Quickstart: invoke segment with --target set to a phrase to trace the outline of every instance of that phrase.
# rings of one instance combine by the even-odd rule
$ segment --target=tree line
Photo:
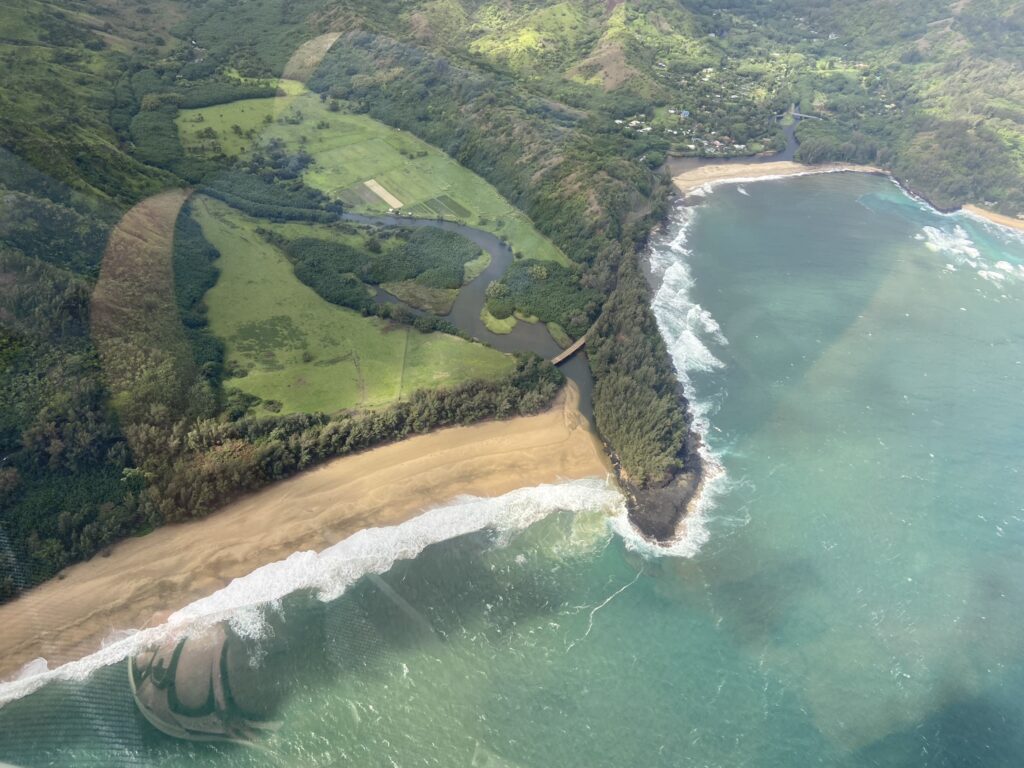
[[[588,343],[596,382],[594,402],[596,426],[618,456],[627,476],[640,485],[664,482],[684,461],[687,409],[651,311],[649,289],[636,263],[650,229],[664,216],[669,181],[630,154],[629,139],[582,116],[562,113],[558,122],[552,121],[520,87],[495,73],[465,68],[422,48],[366,32],[352,32],[331,49],[309,84],[313,89],[348,102],[373,117],[429,141],[487,180],[518,207],[578,265],[577,270],[561,270],[545,262],[545,276],[530,275],[531,263],[510,269],[505,280],[489,292],[488,304],[502,312],[510,307],[568,326],[578,335],[598,316]],[[602,304],[596,297],[612,297]]]

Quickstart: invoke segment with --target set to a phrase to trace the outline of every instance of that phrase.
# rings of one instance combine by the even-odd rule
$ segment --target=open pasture
[[[179,112],[177,123],[183,146],[190,152],[209,155],[221,152],[230,157],[249,155],[276,138],[291,152],[307,152],[314,160],[303,172],[304,182],[337,198],[355,212],[385,213],[394,206],[389,195],[401,202],[401,212],[414,216],[455,220],[492,232],[505,240],[524,257],[569,263],[563,253],[489,184],[434,147],[409,134],[362,115],[334,112],[317,96],[291,82],[286,92],[274,98],[252,99]]]
[[[440,333],[423,334],[411,328],[371,317],[328,303],[297,279],[284,255],[255,232],[261,223],[209,198],[198,198],[194,210],[205,236],[220,252],[220,278],[206,296],[210,330],[225,341],[228,369],[245,375],[226,379],[225,386],[254,395],[285,412],[334,412],[345,409],[380,406],[408,396],[417,389],[454,385],[470,379],[502,377],[512,370],[513,358],[485,346]]]

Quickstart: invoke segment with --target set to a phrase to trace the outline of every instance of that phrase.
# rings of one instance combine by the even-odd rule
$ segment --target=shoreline
[[[965,204],[955,209],[944,209],[931,202],[887,170],[876,166],[837,162],[809,165],[790,160],[776,160],[741,162],[732,160],[696,165],[672,176],[672,182],[684,205],[694,205],[692,198],[701,197],[716,186],[729,183],[737,184],[840,172],[864,173],[883,176],[893,181],[909,196],[925,203],[940,214],[960,213],[1019,233],[1024,232],[1024,219],[998,213],[973,204]],[[700,455],[701,435],[692,431],[692,425],[686,453],[689,466],[675,475],[664,488],[638,490],[626,478],[618,478],[628,498],[630,522],[639,534],[656,546],[670,548],[686,536],[686,522],[707,492],[707,478],[704,468],[706,458]],[[687,415],[691,414],[689,399],[683,394]],[[646,263],[650,282],[650,263],[648,257]],[[673,491],[680,495],[672,499]]]
[[[737,183],[779,179],[798,176],[840,172],[856,172],[890,176],[888,172],[875,166],[859,165],[848,163],[832,163],[817,165],[806,165],[791,161],[774,161],[776,162],[711,164],[697,167],[675,175],[672,180],[678,192],[684,196],[696,194],[703,189],[726,183]]]
[[[1017,232],[1024,232],[1024,219],[1017,218],[1004,214],[997,213],[973,204],[965,204],[960,210],[969,215],[983,219],[987,222],[1011,229]]]
[[[828,163],[816,165],[806,165],[791,161],[772,161],[757,163],[721,163],[699,166],[675,175],[672,180],[677,191],[684,197],[701,194],[706,190],[720,184],[762,181],[825,173],[848,172],[865,173],[884,176],[894,181],[911,197],[921,200],[940,213],[947,214],[960,212],[1018,232],[1024,232],[1024,219],[1012,217],[969,203],[954,209],[946,209],[936,205],[893,175],[890,171],[874,166],[845,163]]]
[[[364,529],[398,525],[460,496],[495,497],[523,487],[596,477],[606,478],[612,472],[602,445],[588,421],[580,414],[578,390],[569,382],[550,409],[538,415],[443,429],[333,460],[237,500],[204,519],[160,527],[148,535],[114,544],[110,554],[68,567],[61,574],[0,607],[0,681],[10,683],[27,664],[44,657],[52,670],[100,651],[110,639],[164,623],[170,614],[222,589],[233,580],[299,552],[326,549]]]

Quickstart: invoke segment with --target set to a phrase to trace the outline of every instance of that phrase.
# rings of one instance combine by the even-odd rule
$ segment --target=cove
[[[653,305],[721,477],[691,530],[690,548],[665,557],[639,540],[597,486],[579,485],[552,511],[513,531],[499,527],[446,538],[335,595],[306,590],[232,618],[254,692],[277,702],[277,729],[257,748],[178,741],[155,732],[134,712],[124,664],[103,668],[84,681],[51,685],[0,710],[0,759],[22,765],[262,766],[267,765],[678,766],[1017,766],[1024,751],[1024,586],[1019,573],[1023,547],[1024,242],[965,216],[941,216],[879,177],[835,174],[717,188],[700,206],[677,209],[649,252],[658,287]],[[511,499],[502,514],[516,514],[523,501]]]

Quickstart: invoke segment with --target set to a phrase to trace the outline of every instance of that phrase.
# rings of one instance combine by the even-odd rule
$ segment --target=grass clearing
[[[480,317],[486,328],[493,333],[502,335],[510,333],[518,321],[514,315],[501,319],[497,318],[489,312],[485,305],[481,310]]]
[[[426,311],[439,316],[447,315],[450,311],[458,293],[458,289],[436,288],[422,285],[414,280],[407,280],[398,282],[382,283],[381,288],[409,305]]]
[[[290,152],[307,151],[315,160],[303,173],[305,183],[341,200],[354,211],[385,214],[391,205],[375,188],[373,195],[365,182],[374,182],[402,204],[402,211],[411,215],[458,220],[500,236],[524,257],[568,263],[566,256],[488,183],[434,147],[407,133],[362,115],[334,112],[316,95],[292,85],[287,94],[272,98],[252,99],[179,112],[176,122],[184,149],[203,156],[221,152],[230,157],[247,155],[275,138],[283,142]]]
[[[482,251],[480,255],[475,259],[464,264],[464,283],[467,284],[476,278],[485,271],[490,264],[491,260],[490,254],[486,251]]]
[[[368,317],[328,303],[296,278],[286,257],[255,232],[261,223],[209,198],[198,197],[193,209],[207,239],[220,251],[218,283],[206,294],[210,330],[225,342],[228,369],[245,370],[247,375],[226,379],[224,385],[281,404],[281,412],[327,412],[383,405],[410,395],[416,389],[446,386],[477,378],[494,379],[510,373],[514,359],[485,346],[440,333],[422,334],[411,328]]]
[[[549,332],[557,344],[564,349],[567,348],[573,344],[573,340],[558,323],[552,322],[548,322],[546,325]]]

